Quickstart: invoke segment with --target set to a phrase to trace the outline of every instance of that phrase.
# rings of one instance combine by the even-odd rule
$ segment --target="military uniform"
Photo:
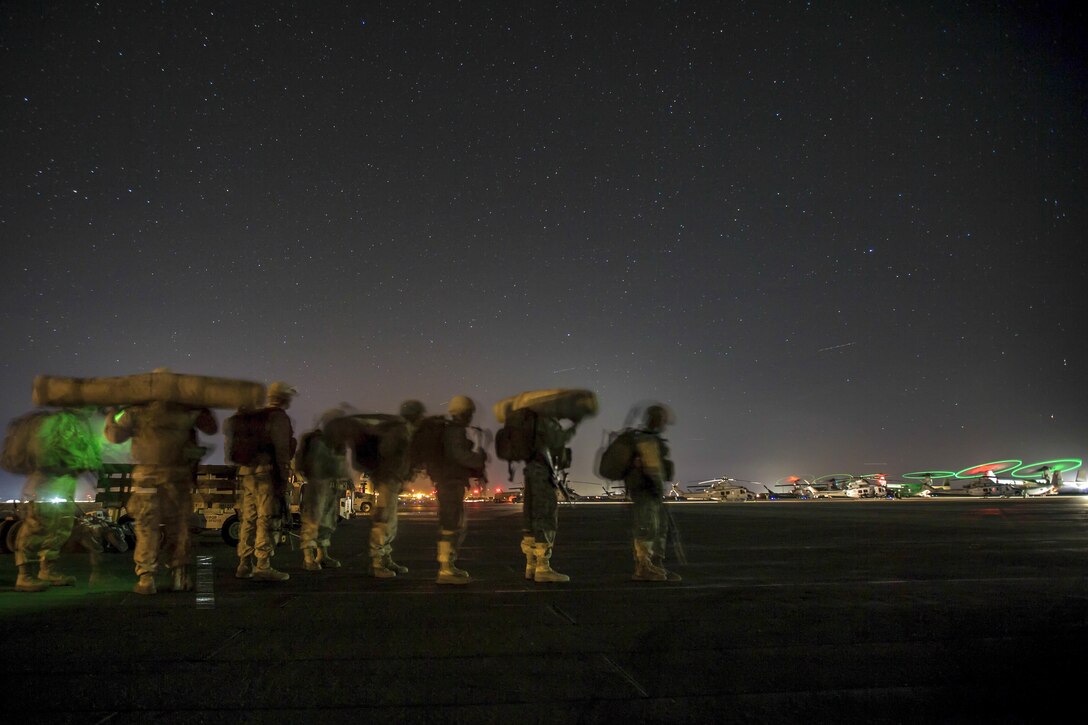
[[[86,411],[61,410],[52,412],[37,411],[10,422],[4,453],[9,463],[29,472],[22,497],[29,502],[20,510],[23,516],[15,544],[15,562],[19,571],[14,589],[21,592],[40,592],[52,586],[73,585],[76,579],[59,572],[56,565],[62,548],[72,534],[77,512],[74,499],[79,472],[96,469],[101,466],[101,447],[98,435],[91,432]],[[37,576],[32,571],[35,561],[38,565]]]
[[[399,496],[405,485],[412,477],[408,448],[415,427],[413,423],[407,422],[403,426],[382,440],[380,447],[381,465],[372,478],[376,498],[375,505],[371,513],[371,529],[369,543],[369,554],[371,558],[371,573],[380,578],[387,578],[406,573],[407,569],[392,560],[393,543],[397,537]]]
[[[444,584],[463,584],[472,580],[467,572],[455,566],[459,550],[464,540],[466,525],[464,497],[472,477],[482,477],[487,459],[486,452],[475,449],[467,434],[467,427],[475,410],[475,404],[466,396],[456,396],[451,402],[449,410],[451,418],[443,430],[442,450],[443,454],[440,469],[433,474],[439,510],[439,532],[437,557],[440,567],[436,582]]]
[[[175,403],[157,401],[130,408],[106,417],[106,436],[111,442],[120,443],[132,438],[131,454],[136,464],[133,469],[131,493],[126,507],[135,520],[136,544],[133,557],[138,581],[136,593],[152,594],[156,591],[154,576],[161,562],[173,570],[173,589],[190,591],[192,584],[189,522],[193,511],[192,496],[195,483],[195,468],[205,450],[195,444],[195,429],[210,436],[219,430],[215,418],[208,408],[193,408]],[[163,534],[162,551],[160,556],[160,539]]]
[[[292,455],[293,431],[290,419],[285,410],[295,393],[295,389],[282,383],[275,383],[269,388],[267,409],[269,413],[267,431],[271,443],[270,450],[259,452],[253,461],[246,465],[241,465],[238,472],[242,487],[239,540],[237,547],[239,563],[236,573],[237,578],[253,578],[269,581],[281,581],[289,579],[289,575],[273,568],[271,563],[276,541],[276,526],[283,512],[281,506],[282,495],[290,481],[290,463]]]
[[[23,512],[24,516],[16,538],[15,553],[15,563],[21,572],[15,587],[20,591],[39,591],[49,586],[64,586],[74,584],[75,578],[56,572],[55,563],[59,557],[61,548],[67,541],[72,532],[75,518],[75,505],[74,501],[77,479],[72,473],[53,474],[41,471],[29,475],[24,492],[24,498],[30,499]],[[34,562],[39,563],[39,572],[36,578],[30,574],[30,565]]]
[[[302,473],[306,481],[302,489],[300,505],[301,530],[300,537],[304,558],[304,570],[315,571],[325,568],[338,568],[341,562],[330,556],[328,550],[338,521],[340,500],[345,488],[344,480],[347,476],[344,447],[337,451],[320,430],[315,430],[304,437],[296,458],[296,469]]]
[[[624,479],[627,493],[633,504],[633,547],[636,570],[633,579],[641,581],[678,581],[680,576],[666,570],[663,565],[669,523],[663,499],[665,481],[672,477],[673,467],[667,446],[660,434],[660,429],[664,424],[663,416],[658,420],[650,420],[651,414],[647,412],[648,423],[645,429],[634,430],[635,454],[633,464]]]
[[[526,578],[541,582],[568,582],[570,578],[551,569],[550,560],[558,526],[558,502],[557,495],[559,487],[558,471],[566,456],[566,445],[575,432],[574,426],[564,430],[557,419],[540,415],[537,420],[533,458],[526,462],[524,473],[523,506],[523,534],[521,548],[526,557]]]

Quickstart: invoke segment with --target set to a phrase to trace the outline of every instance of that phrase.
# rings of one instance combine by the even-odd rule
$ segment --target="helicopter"
[[[722,502],[727,501],[743,501],[752,500],[756,497],[748,488],[736,482],[736,479],[723,476],[718,478],[688,484],[686,490],[681,490],[678,482],[673,483],[669,492],[666,496],[674,500],[698,500]]]

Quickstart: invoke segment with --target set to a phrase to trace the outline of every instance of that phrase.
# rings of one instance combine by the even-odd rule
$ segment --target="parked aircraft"
[[[810,481],[800,476],[788,476],[778,481],[774,484],[776,488],[790,487],[788,491],[776,491],[764,484],[769,500],[784,499],[793,499],[812,500],[820,497],[818,492]]]
[[[735,482],[735,479],[724,477],[688,484],[686,490],[681,490],[678,483],[673,483],[670,491],[666,496],[676,500],[739,501],[753,500],[755,496],[748,488]]]

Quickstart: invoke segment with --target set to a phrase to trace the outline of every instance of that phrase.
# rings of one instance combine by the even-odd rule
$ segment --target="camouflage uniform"
[[[195,468],[205,451],[195,443],[195,429],[210,436],[219,430],[215,418],[207,408],[193,408],[175,403],[156,401],[128,408],[106,418],[106,436],[111,442],[120,443],[132,438],[131,456],[136,463],[132,475],[132,489],[126,507],[135,520],[136,544],[134,555],[135,571],[140,580],[135,591],[139,593],[155,593],[154,575],[161,562],[174,571],[173,589],[188,590],[192,588],[189,522],[193,511],[192,496],[195,483]],[[160,538],[164,533],[165,537],[160,557]]]
[[[537,420],[534,457],[526,463],[524,471],[523,510],[523,532],[521,548],[526,557],[526,577],[539,582],[548,581],[569,581],[568,577],[550,569],[550,560],[558,526],[558,473],[560,462],[566,458],[566,445],[573,436],[576,428],[563,429],[557,419],[540,415]]]
[[[270,567],[276,541],[276,526],[283,513],[281,503],[283,493],[290,480],[290,467],[293,430],[290,419],[285,410],[294,392],[292,387],[285,398],[274,398],[270,387],[268,406],[271,412],[267,423],[272,444],[272,452],[260,452],[251,464],[239,466],[238,473],[242,486],[239,539],[237,550],[239,562],[235,577],[279,581],[289,579],[289,575]]]
[[[16,538],[15,563],[22,573],[32,562],[39,562],[40,569],[37,579],[43,585],[72,585],[75,579],[52,571],[53,563],[58,559],[61,548],[68,540],[73,530],[76,509],[74,501],[77,480],[74,474],[68,473],[55,474],[39,471],[29,475],[23,497],[31,500],[24,510],[24,516]],[[44,587],[29,581],[17,582],[17,589],[28,591],[38,591]]]
[[[373,476],[373,487],[376,494],[375,505],[371,513],[371,529],[369,543],[369,554],[371,558],[371,574],[381,578],[388,578],[400,573],[407,573],[407,569],[392,560],[392,545],[397,535],[397,520],[399,496],[407,482],[412,478],[411,461],[409,455],[409,446],[418,421],[407,421],[381,440],[380,448],[380,466]]]
[[[460,584],[471,580],[467,572],[456,567],[458,552],[464,540],[466,524],[464,500],[465,493],[470,484],[470,478],[482,477],[487,458],[485,451],[475,449],[467,434],[467,427],[475,410],[475,404],[465,396],[456,396],[450,403],[451,420],[443,430],[443,458],[440,469],[434,479],[439,509],[438,561],[441,567],[436,582]]]
[[[303,487],[300,504],[301,529],[300,537],[304,558],[304,568],[311,571],[339,567],[341,563],[327,553],[337,524],[339,512],[339,502],[345,490],[344,480],[347,476],[343,448],[337,453],[321,432],[317,430],[306,436],[296,459],[296,469],[303,473],[306,482]]]
[[[634,462],[624,479],[627,493],[633,504],[633,546],[636,569],[634,579],[644,581],[678,581],[681,577],[666,570],[663,566],[669,523],[663,500],[665,481],[672,477],[673,469],[667,445],[659,433],[664,424],[663,411],[660,418],[653,418],[658,414],[647,411],[647,427],[634,431],[635,449]]]

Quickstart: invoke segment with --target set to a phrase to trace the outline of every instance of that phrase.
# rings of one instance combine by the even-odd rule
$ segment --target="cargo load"
[[[171,402],[194,407],[223,408],[231,409],[260,407],[265,402],[265,384],[250,381],[166,372],[150,372],[120,377],[74,378],[40,375],[34,377],[32,395],[34,405],[63,407],[88,405],[101,406],[118,406],[140,404],[154,401]]]
[[[586,417],[591,417],[598,412],[598,401],[594,392],[584,389],[548,389],[544,390],[527,391],[500,401],[492,407],[498,423],[505,423],[507,417],[512,411],[527,408],[540,415],[558,419],[565,419],[577,423]]]
[[[344,446],[352,451],[352,464],[355,469],[372,477],[382,477],[404,466],[408,455],[409,440],[406,422],[400,416],[388,414],[355,414],[332,420],[325,424],[324,431],[329,442],[336,447]]]

